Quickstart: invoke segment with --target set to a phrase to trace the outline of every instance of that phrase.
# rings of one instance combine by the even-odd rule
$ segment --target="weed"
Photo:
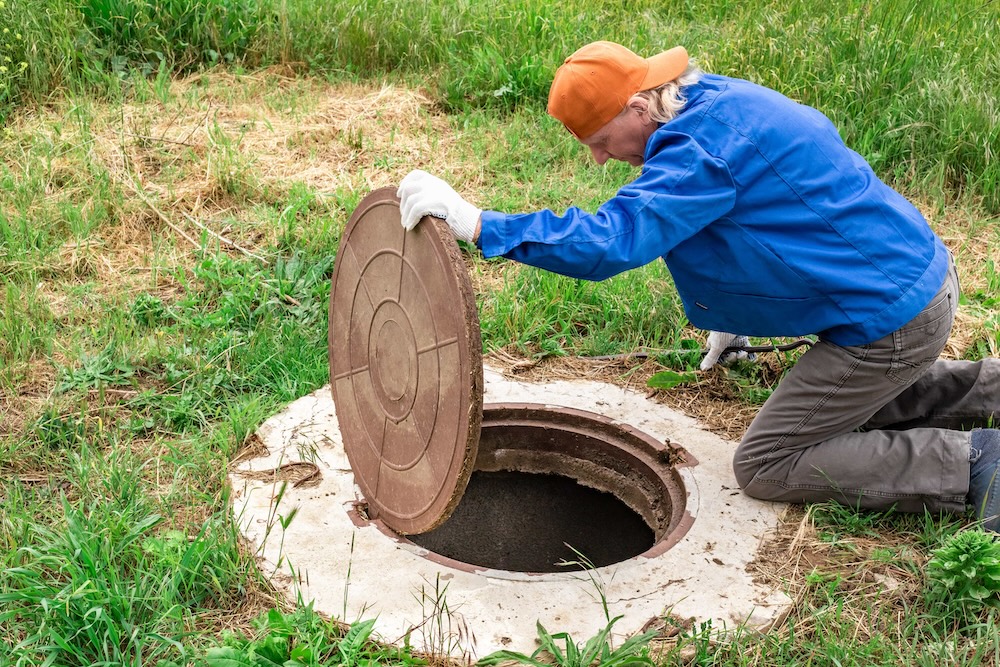
[[[100,456],[83,444],[70,458],[69,493],[41,512],[29,523],[24,514],[11,517],[18,543],[3,559],[0,577],[0,622],[5,638],[16,637],[16,664],[156,664],[157,659],[186,654],[179,640],[185,636],[193,611],[210,604],[233,604],[232,592],[242,587],[247,565],[240,553],[237,534],[226,510],[208,517],[193,533],[163,528],[167,518],[155,510],[156,498],[144,492],[145,464],[139,463],[126,448],[116,448]]]
[[[522,351],[534,351],[536,356],[562,356],[569,354],[588,356],[624,353],[646,348],[657,349],[677,348],[687,322],[679,303],[664,297],[672,290],[666,279],[664,267],[655,264],[637,270],[632,274],[597,283],[571,279],[526,267],[509,268],[505,270],[511,278],[498,293],[484,295],[481,307],[496,315],[482,322],[484,345],[494,347],[511,343]]]
[[[239,127],[235,137],[231,136],[228,128],[215,121],[210,128],[209,133],[212,148],[215,156],[211,163],[213,168],[213,175],[221,192],[234,198],[238,201],[250,202],[261,194],[261,186],[257,180],[252,157],[240,151],[240,145],[252,122],[245,123]]]
[[[702,346],[700,342],[692,338],[682,338],[678,343],[677,349],[659,351],[656,357],[658,363],[670,369],[681,371],[692,371],[698,369],[703,356]]]
[[[531,655],[509,650],[500,650],[485,656],[476,664],[484,666],[493,665],[512,661],[538,667],[551,667],[552,663],[561,667],[651,667],[655,664],[649,656],[647,648],[650,641],[659,634],[655,629],[629,637],[616,649],[611,644],[611,629],[623,616],[611,617],[606,595],[606,584],[599,572],[585,556],[571,547],[577,560],[560,562],[560,566],[578,566],[593,587],[607,623],[601,630],[582,645],[577,644],[567,632],[550,634],[540,622],[536,623],[539,646]]]
[[[820,539],[829,542],[836,542],[845,537],[877,537],[880,533],[880,528],[890,514],[864,510],[835,502],[830,501],[810,505],[808,510],[810,515],[815,523]]]
[[[654,664],[648,654],[647,645],[658,634],[655,630],[628,638],[617,648],[611,648],[610,633],[615,623],[623,617],[619,616],[610,620],[605,627],[581,646],[574,642],[569,633],[560,633],[550,634],[539,621],[536,626],[538,635],[539,648],[530,655],[514,651],[503,650],[492,653],[482,658],[477,664],[483,666],[496,665],[511,661],[537,667],[549,667],[553,664],[563,667],[629,667],[646,666],[650,667]],[[541,658],[543,654],[548,654],[553,662]]]
[[[690,371],[682,373],[668,370],[655,373],[647,380],[647,386],[657,389],[665,390],[684,384],[696,382],[699,376],[695,373]]]
[[[274,608],[253,621],[259,636],[251,639],[228,632],[224,638],[224,646],[207,649],[205,660],[209,667],[233,667],[237,665],[252,667],[300,667],[324,665],[337,665],[341,667],[366,667],[372,665],[419,665],[424,663],[405,651],[382,648],[370,641],[374,623],[373,619],[354,623],[344,632],[337,625],[325,619],[315,612],[310,604],[301,606],[288,614]]]
[[[41,443],[53,450],[73,450],[86,441],[87,429],[84,417],[80,415],[64,414],[50,405],[39,416],[31,426],[30,430]]]
[[[130,308],[130,316],[137,324],[147,327],[152,327],[171,324],[176,320],[168,305],[167,307],[160,298],[150,294],[142,293],[136,297]]]
[[[56,386],[56,392],[60,393],[74,390],[96,388],[107,385],[130,385],[131,379],[135,374],[135,368],[131,363],[121,357],[118,347],[114,344],[110,344],[96,354],[86,354],[81,357],[79,366],[75,368],[59,368],[60,379]]]
[[[828,598],[833,595],[840,585],[842,581],[840,575],[833,573],[826,573],[815,569],[805,575],[804,580],[807,584],[816,589],[823,591]]]
[[[991,607],[1000,607],[1000,543],[993,534],[979,530],[964,530],[953,535],[944,544],[933,551],[926,570],[925,600],[934,613],[940,617],[965,623],[969,622],[985,609]]]
[[[52,347],[52,338],[55,331],[54,319],[50,310],[34,289],[19,286],[9,282],[4,288],[0,287],[0,387],[5,383],[12,383],[22,376],[24,366],[34,358],[50,354]],[[0,263],[0,276],[4,268]]]
[[[684,43],[707,69],[770,85],[833,116],[849,143],[871,161],[882,178],[903,184],[980,197],[995,212],[1000,204],[1000,163],[992,159],[997,141],[996,70],[991,44],[1000,6],[986,1],[960,13],[947,1],[892,0],[874,5],[853,0],[832,6],[817,0],[795,0],[783,12],[771,11],[760,4],[706,3],[694,18],[686,5],[590,3],[579,0],[553,4],[532,0],[508,0],[480,5],[459,0],[435,0],[425,3],[385,0],[317,4],[314,0],[144,0],[91,0],[53,5],[43,0],[6,0],[0,15],[12,28],[0,58],[9,57],[6,112],[12,101],[27,96],[41,100],[54,90],[92,86],[114,94],[143,86],[132,81],[226,64],[237,67],[297,63],[317,73],[346,78],[409,77],[431,90],[441,107],[458,113],[485,109],[500,115],[527,109],[542,113],[553,70],[576,48],[595,39],[617,40],[646,55],[671,44]],[[229,183],[240,191],[247,183]]]
[[[5,593],[0,593],[0,605],[6,609],[0,616],[2,623],[15,623],[25,631],[18,647],[25,655],[37,655],[38,663],[67,662],[133,664],[144,658],[153,658],[173,648],[173,644],[158,633],[180,617],[173,606],[162,607],[157,602],[163,592],[157,572],[143,566],[137,544],[162,518],[144,513],[134,506],[127,506],[121,516],[109,512],[111,505],[92,505],[86,513],[64,502],[65,526],[62,530],[39,528],[33,544],[20,547],[18,565],[7,568],[3,575],[11,581]]]
[[[475,637],[468,627],[461,613],[451,607],[448,601],[448,583],[439,572],[432,585],[421,586],[419,592],[413,593],[421,607],[421,622],[406,633],[407,644],[416,630],[421,633],[422,644],[431,656],[453,656],[460,651],[464,651],[466,646],[475,645]]]

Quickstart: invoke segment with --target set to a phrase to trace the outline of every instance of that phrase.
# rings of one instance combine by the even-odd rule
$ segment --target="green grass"
[[[643,54],[684,42],[707,69],[760,81],[824,110],[884,177],[913,196],[956,253],[965,290],[955,354],[972,359],[998,354],[1000,275],[990,251],[997,243],[998,64],[995,45],[1000,2],[958,9],[943,0],[928,2],[640,3],[529,0],[341,3],[205,0],[85,1],[1,0],[0,55],[15,66],[0,74],[0,568],[0,664],[265,664],[294,659],[304,664],[411,665],[420,657],[371,642],[365,618],[346,629],[300,605],[279,604],[240,541],[229,508],[226,468],[268,416],[327,382],[327,301],[340,232],[357,203],[372,188],[397,182],[414,165],[435,170],[481,206],[507,211],[597,205],[635,173],[624,164],[595,168],[584,150],[541,111],[552,70],[570,51],[593,38],[619,39]],[[783,627],[718,644],[713,627],[683,627],[655,658],[658,664],[745,665],[995,665],[997,612],[948,623],[923,598],[925,562],[962,526],[962,518],[876,514],[818,504],[805,515],[814,567],[792,571],[785,582],[796,602]],[[699,347],[704,336],[687,324],[665,268],[657,263],[601,283],[588,284],[468,253],[486,352],[553,358]],[[767,355],[770,370],[740,365],[710,385],[730,403],[751,412],[796,355]],[[690,372],[691,354],[662,354],[653,368]],[[406,86],[426,91],[430,103],[417,103]],[[684,384],[662,393],[684,396]]]
[[[194,535],[158,528],[169,523],[169,517],[159,513],[158,503],[147,494],[144,479],[157,462],[139,460],[125,449],[102,455],[84,446],[69,459],[65,482],[67,489],[58,499],[15,483],[6,486],[7,501],[23,509],[9,513],[2,532],[9,550],[5,551],[0,619],[10,651],[8,658],[21,664],[142,664],[179,651],[193,609],[231,604],[247,574],[248,566],[229,517],[222,513],[206,517]],[[51,523],[33,516],[36,512],[53,516]]]
[[[957,4],[940,0],[845,1],[833,4],[816,0],[739,3],[722,1],[688,4],[515,0],[484,3],[451,0],[417,3],[400,0],[365,0],[349,3],[322,3],[311,0],[235,2],[231,0],[87,0],[78,4],[38,0],[10,0],[0,12],[0,24],[21,38],[0,38],[0,59],[11,58],[8,71],[0,74],[0,112],[5,116],[20,99],[43,100],[51,91],[68,87],[114,96],[129,93],[135,78],[189,71],[222,63],[251,68],[283,63],[332,77],[402,77],[430,88],[441,106],[450,110],[542,108],[553,70],[571,51],[594,39],[613,39],[648,54],[680,42],[709,70],[759,81],[825,111],[834,119],[851,145],[869,159],[880,174],[907,187],[938,190],[944,195],[980,197],[991,212],[1000,210],[1000,162],[995,157],[1000,138],[1000,69],[995,48],[1000,3]]]

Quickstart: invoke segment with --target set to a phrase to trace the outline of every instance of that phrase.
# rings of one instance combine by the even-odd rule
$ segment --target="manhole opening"
[[[692,518],[685,512],[686,492],[675,465],[695,462],[683,450],[602,416],[579,410],[538,405],[505,403],[484,406],[478,452],[470,481],[450,518],[432,530],[407,539],[443,558],[472,567],[531,573],[574,571],[585,563],[599,568],[643,555],[659,555],[686,533]]]
[[[641,516],[612,494],[583,486],[573,479],[559,475],[516,472],[491,472],[475,471],[472,476],[461,501],[450,518],[435,530],[409,537],[415,543],[444,557],[481,567],[511,571],[550,572],[578,570],[583,562],[599,567],[627,560],[651,548],[655,541],[654,533]]]

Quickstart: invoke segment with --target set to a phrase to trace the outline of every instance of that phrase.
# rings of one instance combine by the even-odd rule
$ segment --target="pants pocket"
[[[890,380],[904,386],[912,383],[932,363],[938,358],[949,337],[957,305],[957,295],[952,295],[949,281],[945,286],[937,293],[928,306],[912,320],[889,336],[893,349],[887,375]]]

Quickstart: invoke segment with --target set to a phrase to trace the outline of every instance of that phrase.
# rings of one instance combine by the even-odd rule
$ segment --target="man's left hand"
[[[708,352],[700,365],[700,369],[704,371],[709,369],[717,363],[728,365],[739,359],[755,359],[757,355],[741,350],[733,351],[723,354],[727,348],[749,346],[748,336],[715,331],[710,331],[708,338]]]

